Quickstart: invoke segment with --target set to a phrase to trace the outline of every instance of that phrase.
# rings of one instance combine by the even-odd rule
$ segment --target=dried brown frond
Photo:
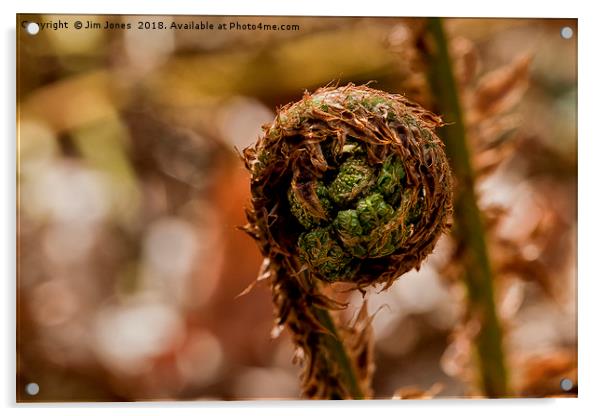
[[[468,117],[471,121],[476,123],[493,114],[500,114],[508,110],[517,104],[522,97],[528,86],[529,76],[529,70],[532,59],[531,55],[524,55],[517,58],[512,62],[506,66],[495,70],[483,76],[479,81],[474,92],[472,105],[470,106],[471,112]]]

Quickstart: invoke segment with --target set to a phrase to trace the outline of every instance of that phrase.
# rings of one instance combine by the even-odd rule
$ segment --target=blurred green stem
[[[428,53],[431,91],[437,108],[433,109],[441,114],[445,122],[449,123],[439,130],[445,145],[457,183],[454,205],[454,233],[459,244],[464,247],[465,281],[467,288],[470,315],[477,318],[480,324],[480,331],[476,338],[476,351],[478,357],[481,387],[484,394],[490,397],[504,397],[508,395],[507,384],[507,376],[502,341],[502,332],[496,311],[494,297],[493,276],[487,250],[485,233],[475,195],[473,173],[463,118],[462,108],[453,71],[453,63],[449,55],[447,38],[440,18],[429,18],[427,28],[429,49]]]

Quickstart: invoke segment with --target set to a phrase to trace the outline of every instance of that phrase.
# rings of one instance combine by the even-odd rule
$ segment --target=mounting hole
[[[562,390],[566,392],[570,391],[573,387],[573,381],[567,378],[563,378],[560,382],[560,386]]]
[[[33,396],[37,395],[39,393],[40,389],[39,385],[36,383],[30,383],[26,385],[25,390],[28,395]]]
[[[25,26],[25,30],[28,34],[33,36],[39,33],[40,28],[39,25],[35,22],[28,22]]]
[[[561,29],[560,34],[563,39],[571,39],[573,36],[573,29],[570,27],[566,26]]]

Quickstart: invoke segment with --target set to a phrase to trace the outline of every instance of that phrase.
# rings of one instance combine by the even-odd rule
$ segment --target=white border
[[[2,1],[3,51],[0,80],[6,96],[0,101],[3,126],[1,180],[0,228],[3,232],[0,241],[0,264],[4,269],[1,304],[2,320],[0,355],[3,363],[0,378],[0,406],[8,407],[8,413],[60,415],[103,414],[110,408],[117,408],[120,415],[164,415],[167,409],[171,413],[197,415],[208,411],[222,414],[275,415],[305,415],[309,412],[331,413],[340,408],[346,414],[364,414],[373,408],[380,414],[407,414],[419,410],[427,414],[456,413],[494,416],[512,413],[523,414],[529,411],[547,415],[594,414],[599,413],[602,383],[598,379],[602,376],[600,356],[602,352],[600,324],[602,297],[600,250],[602,195],[600,167],[602,159],[602,137],[599,116],[602,98],[600,54],[600,15],[594,10],[595,1],[558,1],[530,2],[523,0],[505,0],[501,2],[477,2],[465,0],[445,1],[395,1],[373,0],[368,2],[334,1],[303,1],[289,2],[270,0],[251,2],[183,0],[128,2],[122,0],[88,1],[43,1],[23,0],[14,5]],[[15,337],[14,295],[15,291],[15,128],[15,16],[16,12],[67,13],[276,15],[345,15],[368,16],[394,15],[466,17],[490,16],[505,17],[579,17],[578,41],[579,47],[579,276],[579,399],[551,400],[470,400],[390,403],[386,402],[355,403],[260,402],[139,404],[57,405],[44,406],[14,405]]]

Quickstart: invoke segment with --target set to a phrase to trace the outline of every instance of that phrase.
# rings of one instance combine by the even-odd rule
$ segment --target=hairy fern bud
[[[312,276],[326,282],[344,281],[357,283],[360,287],[380,282],[391,283],[400,275],[419,265],[432,250],[437,239],[448,226],[451,209],[451,176],[443,145],[433,130],[442,123],[440,118],[399,95],[389,94],[363,86],[349,86],[323,88],[297,102],[280,108],[273,123],[264,127],[264,132],[255,145],[243,151],[246,165],[251,174],[252,208],[248,211],[249,231],[259,242],[264,255],[272,260],[285,261],[294,271],[309,270]]]

